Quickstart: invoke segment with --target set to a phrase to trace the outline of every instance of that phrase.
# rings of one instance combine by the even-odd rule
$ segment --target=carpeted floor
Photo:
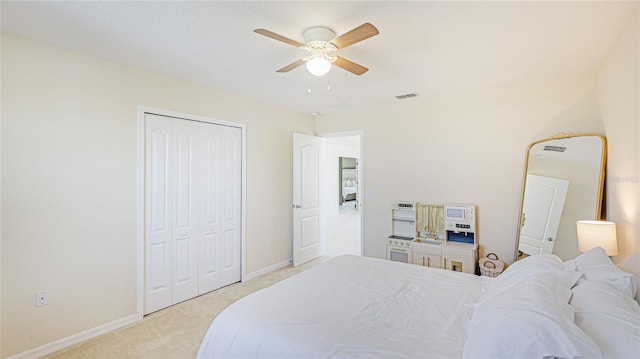
[[[214,318],[225,308],[242,297],[296,274],[330,258],[325,256],[297,267],[288,267],[277,270],[241,283],[237,283],[175,305],[146,316],[142,321],[116,331],[85,342],[45,357],[50,359],[75,358],[114,358],[122,359],[129,358],[170,359],[195,358],[201,341]]]
[[[229,305],[241,298],[260,289],[262,289],[340,254],[360,254],[360,213],[350,202],[341,211],[341,215],[328,218],[326,227],[327,255],[295,268],[291,266],[277,270],[241,283],[237,283],[217,290],[148,315],[141,321],[132,325],[47,356],[48,359],[77,358],[93,359],[97,358],[118,359],[136,358],[147,359],[172,359],[195,358],[203,337],[214,318]]]

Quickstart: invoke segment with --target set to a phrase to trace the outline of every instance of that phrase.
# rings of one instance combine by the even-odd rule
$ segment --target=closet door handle
[[[293,207],[294,209],[298,209],[302,207],[299,205],[294,204]]]

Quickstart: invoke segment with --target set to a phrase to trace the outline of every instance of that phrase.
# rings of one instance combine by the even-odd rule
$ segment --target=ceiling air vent
[[[418,94],[414,93],[410,93],[406,94],[394,96],[399,100],[402,100],[410,98],[414,98],[418,96]]]
[[[566,147],[558,146],[545,145],[544,150],[545,151],[562,152],[564,152],[566,149]]]

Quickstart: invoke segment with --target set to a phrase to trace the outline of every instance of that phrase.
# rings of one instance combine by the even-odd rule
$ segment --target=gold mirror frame
[[[521,229],[523,226],[523,220],[524,200],[530,156],[531,150],[535,145],[549,141],[566,139],[580,137],[595,137],[601,139],[601,145],[600,168],[596,194],[595,195],[595,212],[592,218],[576,218],[575,220],[591,219],[598,220],[602,218],[602,211],[604,190],[605,168],[607,153],[607,142],[605,137],[601,135],[592,133],[582,134],[574,134],[562,132],[554,136],[535,141],[528,146],[525,153],[524,171],[523,172],[520,203],[520,208],[518,218],[515,249],[514,254],[514,262],[521,258],[519,250],[520,245]],[[572,220],[574,223],[573,219],[564,218],[564,220]],[[562,258],[566,260],[570,258]]]

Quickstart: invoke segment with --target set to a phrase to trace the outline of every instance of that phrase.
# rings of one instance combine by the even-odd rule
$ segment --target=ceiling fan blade
[[[361,75],[368,71],[368,68],[365,67],[346,59],[342,57],[338,56],[336,60],[332,63],[339,67],[356,75]]]
[[[281,73],[285,73],[290,71],[295,68],[305,63],[306,62],[302,59],[300,59],[296,61],[276,71],[277,72]]]
[[[255,29],[254,32],[273,39],[292,45],[297,47],[304,46],[304,44],[281,35],[275,33],[265,29]]]
[[[378,29],[373,25],[369,23],[365,23],[341,35],[335,39],[331,41],[338,49],[342,49],[346,47],[376,35],[379,34]]]

